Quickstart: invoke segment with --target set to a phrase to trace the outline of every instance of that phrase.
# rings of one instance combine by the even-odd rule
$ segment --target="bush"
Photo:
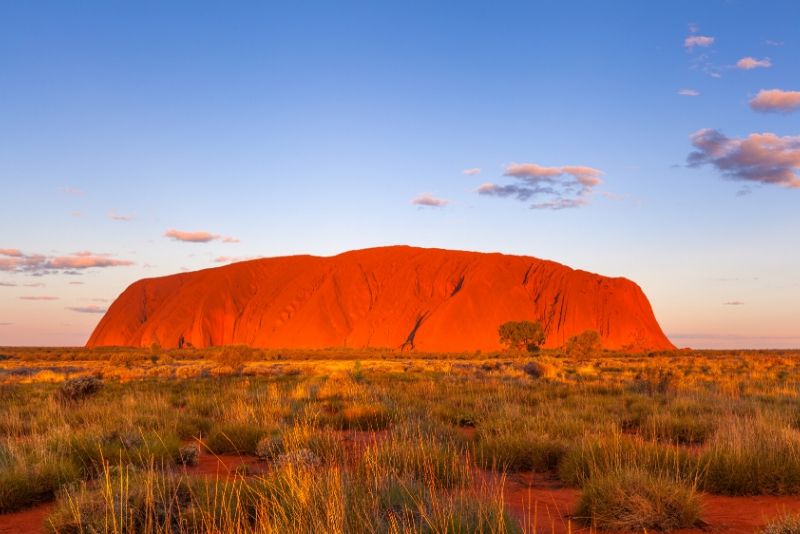
[[[625,469],[595,476],[586,481],[575,513],[576,517],[598,529],[620,531],[644,531],[651,530],[668,531],[681,528],[691,528],[698,522],[700,509],[699,497],[694,487],[686,483],[661,475],[654,475],[639,469]]]
[[[786,514],[769,522],[760,533],[762,534],[800,534],[800,515],[794,514]]]
[[[48,460],[41,464],[30,466],[10,466],[0,470],[0,514],[13,512],[38,502],[50,500],[62,485],[79,480],[80,472],[76,465],[68,459]]]
[[[687,480],[694,480],[698,475],[698,460],[686,451],[675,447],[645,441],[638,438],[619,435],[613,435],[608,437],[587,437],[568,451],[559,465],[559,477],[564,483],[575,486],[582,486],[590,479],[628,467],[635,467],[655,475],[660,475]]]
[[[551,365],[541,361],[530,361],[523,366],[522,370],[528,375],[534,378],[544,378],[548,379],[556,377],[556,369]]]
[[[565,345],[565,351],[568,356],[578,358],[586,358],[599,352],[602,348],[601,338],[598,332],[594,330],[587,330],[570,338]]]
[[[229,423],[223,425],[216,429],[212,430],[206,443],[209,450],[216,454],[247,454],[256,455],[257,447],[264,433],[263,429],[257,426],[251,424],[239,423]]]
[[[545,340],[545,334],[541,323],[528,321],[509,321],[499,326],[498,333],[500,338],[500,342],[512,349],[522,350],[526,350],[530,352],[536,352]]]
[[[453,488],[465,484],[469,478],[469,468],[464,458],[453,446],[427,441],[423,438],[413,442],[393,438],[379,445],[369,447],[362,457],[362,466],[373,475],[380,473],[400,477],[412,477],[416,480],[437,487]]]
[[[85,399],[94,395],[102,388],[103,384],[99,378],[91,376],[87,376],[67,380],[63,382],[56,392],[57,399],[62,402],[75,402]]]
[[[692,445],[705,443],[714,432],[716,425],[714,421],[700,415],[679,415],[668,413],[654,414],[644,421],[641,429],[646,437],[675,444]]]
[[[673,394],[676,389],[677,376],[670,370],[647,368],[643,371],[639,372],[634,378],[631,388],[634,392],[644,394],[651,396]]]
[[[385,407],[379,404],[366,404],[364,405],[355,405],[344,408],[337,418],[336,424],[338,428],[345,430],[382,430],[389,426],[391,419],[389,414]]]
[[[284,452],[284,446],[282,438],[278,435],[274,434],[260,439],[256,447],[255,452],[256,456],[263,461],[275,460],[280,455]]]
[[[494,468],[510,472],[531,471],[542,472],[555,469],[566,452],[567,448],[563,441],[544,436],[537,436],[511,430],[507,432],[485,434],[481,433],[475,447],[475,457],[479,465],[485,468]]]
[[[113,432],[108,435],[99,437],[86,434],[73,437],[70,442],[70,457],[74,463],[80,466],[85,476],[96,476],[100,474],[109,466],[117,467],[131,465],[142,467],[147,466],[164,467],[179,461],[180,444],[176,436],[167,436],[163,437],[154,433],[140,433],[136,432],[126,433]]]
[[[245,363],[254,359],[254,353],[253,349],[247,346],[235,346],[225,346],[211,354],[210,358],[219,365],[229,367],[236,372],[241,371]]]
[[[704,489],[713,493],[732,495],[785,494],[800,494],[800,433],[790,428],[777,427],[758,418],[736,418],[722,423],[719,429],[707,446],[701,457],[701,464],[705,473],[704,482]]]
[[[189,466],[196,466],[199,464],[200,448],[197,444],[190,444],[181,447],[178,452],[177,464]]]

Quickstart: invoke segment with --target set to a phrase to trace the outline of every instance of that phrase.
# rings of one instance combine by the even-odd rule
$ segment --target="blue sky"
[[[158,3],[4,3],[0,8],[0,181],[5,201],[0,212],[0,249],[13,254],[0,255],[0,344],[82,344],[112,299],[137,278],[220,265],[215,259],[310,253],[328,255],[351,249],[396,243],[531,255],[604,274],[632,278],[644,288],[665,331],[677,345],[703,347],[800,347],[800,189],[790,176],[800,173],[800,68],[800,3],[788,1],[552,2],[513,3],[426,2]],[[496,193],[508,185],[553,190],[522,200]],[[207,242],[185,242],[164,236],[168,230],[211,233]],[[716,145],[695,146],[689,137],[704,129],[724,135]],[[572,167],[589,167],[603,183],[578,186]],[[560,199],[577,206],[564,209],[530,209]],[[424,194],[440,207],[412,204]],[[702,152],[698,165],[687,167],[687,156]],[[538,164],[513,175],[511,165]]]

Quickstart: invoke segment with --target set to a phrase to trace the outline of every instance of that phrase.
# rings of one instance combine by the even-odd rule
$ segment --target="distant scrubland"
[[[243,347],[165,351],[156,346],[146,349],[0,348],[0,515],[50,502],[44,527],[51,532],[507,532],[593,529],[622,531],[665,530],[707,526],[703,501],[710,496],[800,495],[800,351],[681,351],[635,355],[601,352],[574,357],[558,351],[451,354],[422,354],[392,350],[265,351]],[[571,497],[569,511],[545,514],[532,500],[518,497],[523,477],[531,488]],[[234,468],[212,474],[209,465],[229,465],[237,457]]]

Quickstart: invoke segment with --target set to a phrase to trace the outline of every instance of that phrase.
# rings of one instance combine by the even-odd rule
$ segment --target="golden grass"
[[[0,349],[0,480],[0,513],[55,498],[56,508],[49,520],[54,531],[95,532],[432,532],[512,532],[527,529],[525,518],[512,518],[505,509],[503,484],[488,484],[476,473],[527,471],[547,472],[582,491],[577,516],[588,525],[627,529],[672,529],[694,522],[698,490],[724,494],[800,494],[800,353],[781,351],[757,353],[680,352],[645,355],[606,354],[595,358],[569,358],[549,350],[532,359],[505,354],[423,355],[386,351],[316,351],[305,354],[248,350],[247,357],[218,350],[159,351],[155,350]],[[200,441],[203,454],[243,454],[261,458],[263,469],[234,476],[206,477],[184,470],[183,445]],[[89,395],[63,402],[58,391],[63,380],[98,376],[104,385]],[[627,510],[620,517],[609,513],[613,509]],[[639,508],[619,503],[639,502]]]

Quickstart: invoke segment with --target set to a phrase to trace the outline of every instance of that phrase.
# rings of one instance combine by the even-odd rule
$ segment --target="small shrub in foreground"
[[[189,466],[195,466],[199,464],[200,450],[199,446],[196,444],[190,444],[181,447],[178,452],[177,464]]]
[[[255,455],[257,446],[264,433],[260,427],[251,424],[237,423],[229,423],[222,425],[211,432],[206,443],[206,445],[210,451],[216,454],[248,454]]]
[[[652,474],[692,481],[698,476],[698,468],[697,459],[686,451],[672,446],[660,444],[622,435],[588,436],[569,450],[559,464],[559,478],[566,484],[581,487],[587,480],[628,467],[635,467]]]
[[[783,495],[800,493],[800,433],[788,427],[783,428],[769,424],[757,418],[736,418],[721,424],[719,429],[702,454],[701,463],[704,474],[704,490],[714,493],[732,495],[746,495],[769,494]]]
[[[681,528],[691,528],[699,521],[700,501],[694,486],[662,475],[654,475],[639,469],[627,469],[595,476],[586,481],[575,513],[576,517],[598,529],[621,531],[645,531],[650,530],[669,531]]]
[[[794,514],[787,514],[770,521],[761,532],[761,534],[800,534],[800,515]]]
[[[99,378],[91,376],[87,376],[66,380],[61,384],[56,393],[56,398],[62,402],[73,402],[83,400],[96,394],[102,387],[103,383]]]
[[[80,471],[73,463],[65,459],[57,460],[51,460],[33,467],[15,466],[0,470],[0,514],[13,512],[38,502],[50,500],[59,488],[63,485],[78,480],[80,476]]]
[[[566,452],[567,446],[563,441],[545,436],[532,435],[528,433],[511,430],[500,433],[481,434],[475,445],[475,457],[478,464],[485,468],[493,468],[509,472],[532,471],[542,472],[555,469]]]

